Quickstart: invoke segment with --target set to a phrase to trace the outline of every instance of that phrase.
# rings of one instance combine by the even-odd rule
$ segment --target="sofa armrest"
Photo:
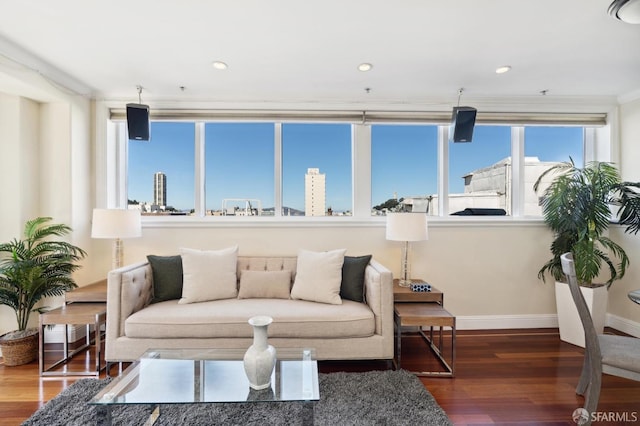
[[[391,271],[372,258],[365,270],[365,300],[375,315],[375,333],[384,336],[393,336],[393,277]]]
[[[110,271],[108,275],[107,286],[107,320],[106,331],[107,353],[109,340],[124,335],[124,323],[127,317],[143,308],[149,304],[152,298],[152,291],[153,285],[151,268],[148,262],[141,262],[135,264],[129,265]]]

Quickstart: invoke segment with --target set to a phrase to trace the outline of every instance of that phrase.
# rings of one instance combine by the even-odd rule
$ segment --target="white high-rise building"
[[[307,172],[305,175],[305,216],[326,216],[325,203],[325,174],[321,174],[318,168],[308,168]]]
[[[161,172],[156,172],[154,175],[154,195],[153,200],[154,200],[153,204],[163,207],[167,206],[166,201],[166,175]]]

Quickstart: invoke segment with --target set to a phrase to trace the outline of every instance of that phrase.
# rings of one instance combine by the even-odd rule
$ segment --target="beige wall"
[[[621,281],[614,283],[610,290],[608,312],[636,323],[640,322],[640,305],[635,304],[628,299],[627,294],[630,290],[640,289],[640,232],[636,235],[623,233],[623,229],[615,227],[610,236],[622,245],[630,259],[631,263],[630,268],[625,276]],[[622,105],[619,109],[620,125],[620,167],[623,180],[640,182],[640,99]]]
[[[71,242],[89,250],[91,241],[88,233],[92,200],[91,193],[91,176],[90,101],[84,98],[67,96],[53,89],[52,94],[59,96],[56,100],[40,103],[36,101],[13,95],[0,94],[0,169],[4,181],[0,188],[0,199],[2,203],[2,214],[0,218],[0,242],[21,236],[25,221],[38,216],[51,216],[57,222],[69,224],[76,231],[68,238]],[[0,334],[15,329],[17,325],[13,311],[5,306],[0,306]],[[87,266],[77,274],[79,282],[87,281],[92,272]],[[61,298],[46,301],[46,305],[55,306],[61,304]],[[32,315],[30,323],[33,327],[37,324],[37,315]]]
[[[537,271],[547,258],[550,236],[543,225],[502,226],[466,225],[461,227],[442,224],[432,224],[429,231],[429,241],[413,243],[413,276],[423,278],[445,292],[446,306],[457,315],[467,316],[486,315],[531,315],[555,313],[553,285],[543,283],[537,279]],[[144,227],[142,238],[125,240],[125,264],[144,260],[147,254],[168,255],[177,254],[179,247],[206,249],[219,249],[238,243],[240,255],[295,255],[298,249],[323,250],[347,247],[347,255],[372,254],[398,277],[400,270],[401,243],[385,240],[384,222],[356,227],[335,226],[303,227],[298,225],[277,227],[231,227],[209,226],[178,228]],[[91,259],[89,263],[106,273],[110,264],[109,242],[101,241],[100,258]]]
[[[111,263],[110,241],[90,239],[91,208],[96,204],[97,194],[104,192],[95,173],[103,159],[94,154],[90,135],[93,130],[90,101],[61,96],[59,101],[40,104],[20,97],[0,95],[0,144],[2,151],[0,162],[5,183],[2,187],[3,214],[0,218],[0,237],[4,240],[19,235],[24,221],[36,215],[51,215],[75,228],[72,241],[89,251],[89,256],[77,278],[81,286],[106,275]],[[510,327],[509,317],[546,318],[555,314],[553,285],[540,283],[536,272],[548,258],[551,235],[541,222],[522,222],[505,220],[501,223],[440,220],[434,218],[430,223],[430,240],[413,244],[413,275],[427,280],[444,291],[446,306],[459,317],[494,318],[493,326]],[[125,263],[143,260],[147,254],[176,254],[179,247],[217,249],[238,243],[241,255],[295,254],[299,248],[321,250],[344,247],[350,255],[372,254],[397,275],[399,271],[400,243],[384,240],[384,223],[373,220],[350,224],[325,222],[321,226],[309,227],[295,221],[264,225],[254,222],[236,225],[207,223],[182,226],[145,224],[142,238],[125,240]],[[623,242],[633,262],[627,278],[612,288],[609,312],[636,326],[640,321],[640,307],[625,299],[628,289],[640,287],[640,237],[625,235],[614,229],[613,236]],[[638,120],[640,116],[640,101],[620,107],[622,166],[625,177],[639,179],[639,169],[634,167],[640,157]],[[0,307],[0,334],[16,327],[13,313],[5,307]],[[95,128],[105,128],[98,123]]]
[[[38,134],[40,114],[39,103],[15,96],[0,94],[0,171],[3,180],[0,190],[1,213],[0,218],[0,241],[4,242],[21,235],[24,223],[28,218],[38,214],[39,208],[39,171],[37,166],[40,156],[38,146]],[[5,306],[0,306],[0,334],[15,329],[17,325],[14,312]]]
[[[33,101],[0,93],[0,171],[2,175],[3,183],[0,187],[0,201],[2,205],[0,236],[0,241],[6,241],[20,233],[25,219],[37,213],[39,202],[38,193],[39,171],[36,165],[39,161],[38,136],[40,109],[39,104]]]

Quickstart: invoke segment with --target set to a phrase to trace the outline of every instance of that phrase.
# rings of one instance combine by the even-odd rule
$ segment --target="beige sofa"
[[[247,322],[250,317],[257,315],[273,316],[273,322],[269,327],[269,343],[276,347],[315,348],[318,360],[393,359],[393,303],[392,274],[387,268],[372,259],[365,269],[365,304],[344,299],[340,305],[289,299],[235,298],[186,304],[179,304],[177,299],[151,304],[153,281],[151,266],[147,261],[112,270],[108,276],[107,322],[106,331],[106,361],[110,363],[135,360],[149,348],[231,348],[246,349],[251,345],[253,330]],[[296,257],[268,257],[238,256],[237,261],[238,278],[243,270],[291,270],[295,279]]]

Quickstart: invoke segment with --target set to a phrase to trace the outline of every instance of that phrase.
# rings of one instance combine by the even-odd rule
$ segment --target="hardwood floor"
[[[423,383],[456,425],[575,425],[571,417],[574,410],[583,404],[582,398],[574,394],[583,359],[582,349],[560,341],[556,330],[552,329],[523,330],[459,331],[457,337],[456,378],[420,378]],[[27,418],[39,407],[78,378],[39,378],[37,361],[24,366],[7,367],[0,363],[0,425],[18,425]],[[602,421],[593,424],[598,425],[640,424],[640,383],[612,376],[604,375],[599,410]],[[426,347],[418,335],[410,335],[403,340],[403,368],[424,370],[439,368],[438,361],[425,351]],[[320,372],[345,371],[363,371],[388,368],[388,362],[339,362],[320,362]],[[76,369],[92,368],[93,362],[87,352],[76,356],[68,368]]]

